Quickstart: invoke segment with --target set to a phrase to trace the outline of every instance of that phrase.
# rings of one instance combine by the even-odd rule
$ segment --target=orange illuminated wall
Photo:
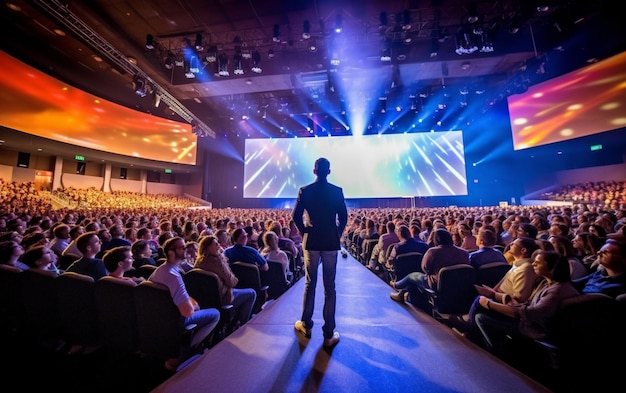
[[[195,165],[197,150],[197,136],[191,132],[191,125],[161,118],[144,113],[104,100],[68,85],[18,61],[4,52],[0,51],[0,62],[2,69],[0,76],[0,125],[9,128],[37,136],[92,149],[145,159]]]

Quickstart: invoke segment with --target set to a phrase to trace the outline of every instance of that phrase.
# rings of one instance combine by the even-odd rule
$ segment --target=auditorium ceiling
[[[3,2],[0,14],[0,48],[32,66],[92,94],[147,113],[190,123],[199,136],[236,138],[295,137],[350,134],[357,115],[364,133],[388,129],[389,112],[398,112],[394,118],[423,116],[434,122],[443,110],[459,112],[452,117],[469,121],[509,95],[519,93],[538,80],[622,51],[626,35],[624,25],[605,1],[519,0],[484,1],[452,0],[360,0],[91,0],[15,0]]]

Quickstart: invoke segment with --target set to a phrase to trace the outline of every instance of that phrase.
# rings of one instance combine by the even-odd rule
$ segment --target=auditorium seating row
[[[626,350],[626,294],[615,298],[602,294],[583,294],[565,300],[549,328],[552,334],[544,340],[517,339],[509,338],[507,362],[528,375],[552,387],[566,388],[562,391],[576,391],[581,386],[589,386],[590,370],[601,373],[611,368],[613,359],[619,359]],[[438,275],[438,287],[431,290],[418,302],[413,301],[413,305],[447,326],[455,328],[448,320],[453,316],[460,316],[468,313],[472,303],[478,294],[474,285],[487,285],[492,287],[497,284],[510,268],[507,263],[495,262],[482,266],[477,269],[469,265],[456,265],[442,268]],[[418,271],[422,255],[406,255],[407,261],[396,261],[389,277],[399,279],[412,271]]]
[[[135,353],[160,359],[166,359],[178,356],[182,336],[189,339],[191,331],[182,325],[183,320],[168,291],[164,286],[147,280],[138,284],[128,280],[122,280],[107,276],[95,281],[91,277],[71,272],[60,274],[34,269],[24,271],[8,265],[0,265],[0,314],[2,318],[2,334],[17,335],[52,350],[66,350],[72,347],[89,348],[102,348],[119,352]],[[236,328],[231,304],[221,304],[221,282],[215,273],[193,268],[183,275],[188,292],[197,300],[201,308],[217,308],[221,314],[220,323],[205,345],[211,346],[223,339]],[[270,271],[262,272],[254,265],[237,262],[232,265],[233,271],[239,279],[238,287],[253,288],[257,291],[257,302],[252,313],[259,313],[267,299],[279,297],[288,287],[278,263],[278,267],[270,265]],[[282,276],[282,280],[277,279],[276,268]],[[261,283],[261,276],[267,284]]]

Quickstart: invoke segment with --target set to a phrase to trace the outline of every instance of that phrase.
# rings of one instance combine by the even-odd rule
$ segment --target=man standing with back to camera
[[[303,252],[305,268],[305,283],[302,318],[295,323],[295,330],[306,338],[310,338],[313,325],[313,316],[318,267],[321,260],[325,298],[323,312],[324,324],[322,328],[324,339],[323,346],[327,348],[333,347],[339,342],[340,336],[335,330],[335,317],[336,297],[335,282],[337,259],[337,252],[340,248],[340,237],[347,223],[347,210],[342,189],[328,182],[327,177],[330,173],[330,162],[325,158],[320,158],[315,161],[314,173],[317,177],[315,182],[300,188],[297,200],[292,215],[293,220],[303,236]]]

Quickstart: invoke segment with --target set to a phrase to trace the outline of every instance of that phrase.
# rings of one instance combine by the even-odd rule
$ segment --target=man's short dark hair
[[[315,162],[315,169],[318,176],[325,176],[329,174],[330,170],[330,163],[328,159],[321,157],[323,158],[318,158]]]

